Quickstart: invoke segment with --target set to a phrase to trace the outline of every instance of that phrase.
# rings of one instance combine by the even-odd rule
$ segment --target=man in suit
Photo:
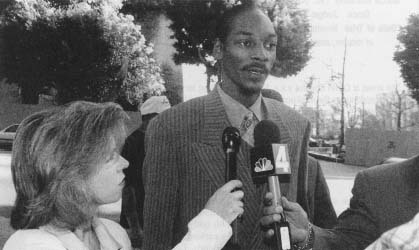
[[[250,150],[253,145],[253,128],[259,120],[268,119],[274,121],[281,131],[281,141],[289,146],[292,175],[289,183],[282,186],[283,193],[292,201],[301,200],[303,208],[309,206],[307,195],[307,147],[310,130],[309,122],[295,111],[282,103],[272,99],[261,97],[261,90],[275,60],[277,37],[272,23],[262,11],[253,6],[241,5],[225,12],[217,28],[217,40],[214,47],[214,55],[221,67],[221,81],[210,94],[178,105],[162,113],[151,122],[146,134],[146,154],[143,173],[145,186],[144,223],[144,250],[169,249],[177,243],[187,231],[187,223],[201,210],[212,193],[225,182],[225,156],[221,141],[221,135],[226,127],[233,126],[240,129],[242,141],[237,158],[237,176],[243,183],[245,198],[244,214],[238,224],[237,234],[239,239],[238,244],[242,249],[274,249],[269,245],[264,243],[259,221],[262,215],[262,207],[263,196],[267,191],[266,186],[255,186],[252,181],[250,167]]]
[[[141,120],[141,126],[128,136],[123,147],[121,154],[129,163],[128,168],[124,169],[125,179],[125,185],[123,189],[121,206],[120,223],[127,231],[131,241],[132,247],[137,248],[141,247],[143,235],[143,218],[144,188],[142,178],[142,171],[144,156],[145,155],[144,142],[145,132],[149,122],[152,119],[160,113],[170,108],[171,107],[169,101],[166,96],[151,96],[140,106]]]
[[[350,207],[338,217],[338,224],[332,229],[328,230],[314,226],[314,250],[330,250],[334,249],[349,250],[353,250],[364,249],[386,231],[407,222],[413,218],[419,210],[419,155],[405,161],[376,166],[362,171],[357,174],[352,191],[353,195],[350,201]],[[298,204],[291,202],[285,202],[283,207],[289,217],[293,217],[293,222],[304,222],[306,215],[303,210]],[[265,226],[279,219],[277,213],[282,210],[271,206],[264,209],[265,215],[260,222]],[[273,232],[268,232],[266,236],[271,237]],[[295,228],[303,228],[296,223]]]

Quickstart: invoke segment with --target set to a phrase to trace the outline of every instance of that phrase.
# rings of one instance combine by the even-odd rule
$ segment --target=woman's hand
[[[231,180],[223,186],[216,191],[208,201],[205,208],[210,210],[214,212],[222,218],[228,223],[230,224],[240,215],[244,212],[243,206],[244,206],[243,202],[241,201],[244,196],[244,192],[241,190],[234,190],[242,187],[241,181],[237,180]]]

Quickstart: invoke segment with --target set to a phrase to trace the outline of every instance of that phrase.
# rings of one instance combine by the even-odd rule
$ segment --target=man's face
[[[248,95],[259,93],[263,86],[266,79],[270,72],[276,58],[276,51],[277,37],[273,25],[267,16],[263,14],[260,10],[255,9],[244,12],[235,17],[231,24],[231,29],[226,38],[225,42],[222,46],[221,51],[223,84],[230,85],[225,87],[236,89],[240,93]]]

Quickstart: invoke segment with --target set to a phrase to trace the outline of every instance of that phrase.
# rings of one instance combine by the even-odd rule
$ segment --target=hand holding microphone
[[[282,206],[278,206],[274,205],[273,200],[273,194],[269,191],[265,196],[264,203],[263,216],[260,221],[262,228],[266,229],[265,234],[265,238],[271,240],[275,235],[274,229],[271,228],[273,223],[280,222],[281,218],[281,214],[285,214],[288,221],[290,225],[290,230],[292,238],[292,242],[300,245],[304,245],[308,239],[309,233],[308,229],[309,225],[306,212],[303,209],[299,204],[294,202],[288,201],[285,197],[281,197]]]
[[[252,177],[256,183],[266,181],[267,178],[269,190],[265,197],[265,207],[263,213],[264,215],[260,221],[263,228],[268,229],[266,236],[268,239],[274,237],[278,249],[285,250],[292,250],[291,243],[298,243],[298,248],[311,244],[309,223],[305,212],[299,204],[289,201],[281,195],[280,182],[289,183],[291,175],[291,169],[287,145],[280,142],[280,132],[278,127],[274,122],[267,120],[262,120],[254,129],[255,145],[251,152],[252,170]]]
[[[231,180],[223,186],[216,191],[210,198],[204,208],[211,210],[225,220],[230,225],[238,216],[242,214],[244,210],[243,207],[243,202],[241,201],[244,196],[244,192],[241,190],[236,190],[242,187],[242,183],[238,180]]]
[[[268,186],[269,190],[272,194],[272,202],[275,206],[282,207],[280,184],[280,179],[289,183],[291,172],[287,145],[283,144],[280,144],[280,134],[279,129],[273,121],[263,120],[257,124],[254,130],[254,135],[255,147],[251,151],[251,170],[253,179],[255,183],[259,183],[268,182]],[[281,210],[279,216],[279,221],[273,221],[270,226],[273,227],[276,245],[278,250],[291,250],[292,246],[290,228],[289,224],[285,217],[284,213]]]

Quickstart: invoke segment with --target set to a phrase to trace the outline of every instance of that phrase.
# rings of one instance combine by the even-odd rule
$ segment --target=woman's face
[[[124,174],[122,170],[128,167],[129,164],[127,160],[122,157],[119,153],[119,150],[116,148],[114,140],[111,141],[112,152],[105,161],[97,166],[97,168],[92,175],[88,180],[88,184],[89,188],[93,194],[93,201],[99,205],[111,203],[118,201],[121,197],[122,193],[122,189],[124,186]]]

